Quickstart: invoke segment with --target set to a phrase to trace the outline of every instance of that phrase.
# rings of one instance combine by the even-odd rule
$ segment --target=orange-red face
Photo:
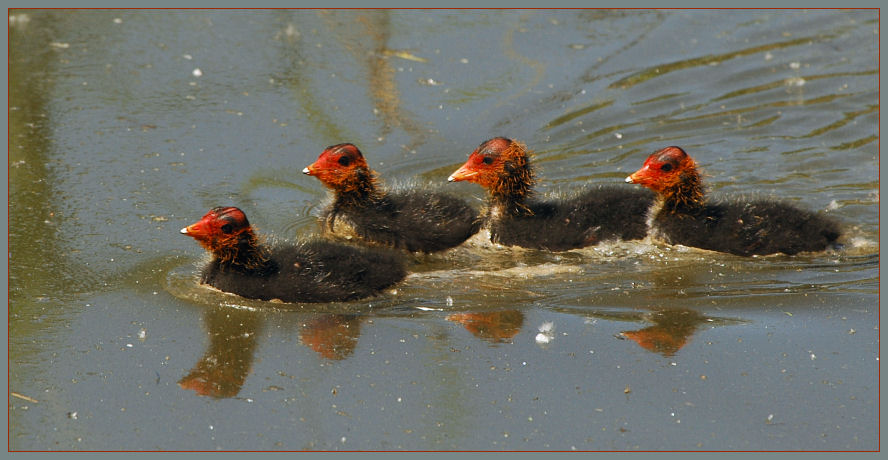
[[[303,169],[303,173],[317,178],[328,187],[336,189],[352,180],[358,170],[370,170],[361,152],[354,144],[346,143],[328,147],[321,153],[316,162]]]
[[[639,184],[658,192],[676,187],[681,184],[685,174],[695,172],[696,166],[694,160],[679,147],[671,146],[651,154],[645,162],[643,167],[625,179],[627,183]]]
[[[523,155],[523,147],[515,141],[502,137],[498,137],[486,141],[473,151],[464,165],[448,177],[448,182],[467,181],[476,183],[486,188],[490,188],[500,181],[504,168],[505,161],[517,155]]]
[[[199,221],[180,230],[180,233],[193,237],[205,248],[212,251],[222,248],[236,245],[239,237],[244,231],[250,231],[250,225],[245,215],[238,207],[216,207],[207,212]]]

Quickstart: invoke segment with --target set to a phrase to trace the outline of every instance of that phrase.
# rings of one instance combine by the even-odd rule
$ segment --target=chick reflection
[[[712,320],[693,310],[687,309],[659,309],[644,314],[642,319],[655,323],[647,328],[634,331],[624,331],[620,333],[621,336],[632,340],[646,350],[668,356],[672,356],[686,344],[702,323],[710,323]]]
[[[207,310],[204,320],[211,341],[205,354],[195,365],[190,372],[178,382],[181,388],[195,391],[199,395],[217,398],[225,398],[237,396],[251,368],[257,343],[256,334],[262,323],[260,317],[253,312],[226,308],[215,308]]]
[[[210,338],[210,344],[205,354],[178,383],[181,388],[195,391],[198,395],[219,398],[229,398],[238,395],[250,371],[257,343],[257,335],[264,321],[263,316],[254,312],[221,307],[207,310],[205,317],[207,332]],[[299,333],[301,341],[324,358],[332,360],[341,360],[351,355],[355,349],[360,331],[361,318],[355,315],[340,315],[332,314],[318,317],[304,323]]]
[[[522,312],[517,310],[500,311],[477,313],[459,313],[451,314],[446,317],[447,320],[461,324],[470,332],[477,337],[493,343],[500,343],[508,341],[520,331],[523,324],[524,316]]]
[[[332,360],[343,360],[354,352],[360,333],[361,318],[355,315],[328,315],[317,318],[305,323],[299,334],[300,340],[325,358]]]

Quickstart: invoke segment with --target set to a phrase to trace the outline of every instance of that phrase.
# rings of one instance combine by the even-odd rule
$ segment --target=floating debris
[[[38,403],[39,401],[30,397],[14,392],[10,392],[11,396],[33,403]]]
[[[428,62],[428,60],[424,58],[416,56],[409,52],[405,51],[385,50],[383,54],[387,56],[393,56],[412,61],[424,63]]]
[[[539,333],[536,335],[535,340],[538,344],[547,344],[551,342],[554,338],[554,331],[555,327],[553,322],[544,322],[539,328]]]

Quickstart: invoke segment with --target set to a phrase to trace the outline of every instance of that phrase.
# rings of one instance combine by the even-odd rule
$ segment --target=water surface
[[[872,450],[878,449],[878,17],[875,11],[285,11],[14,11],[10,12],[9,273],[10,448],[14,450]],[[591,183],[619,183],[655,149],[680,144],[704,167],[710,194],[779,197],[843,222],[843,249],[816,254],[743,258],[650,242],[615,243],[560,254],[493,246],[481,235],[446,254],[411,257],[411,276],[378,298],[322,305],[289,305],[250,301],[200,287],[195,275],[206,258],[194,241],[177,233],[216,205],[238,205],[262,232],[284,240],[317,232],[315,217],[327,196],[319,181],[300,173],[328,144],[354,142],[389,185],[441,187],[482,207],[485,195],[475,185],[445,181],[479,143],[495,135],[517,138],[534,150],[542,194],[573,191]]]

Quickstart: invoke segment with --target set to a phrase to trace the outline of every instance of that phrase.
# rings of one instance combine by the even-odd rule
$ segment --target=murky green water
[[[480,449],[485,450],[873,450],[878,448],[878,16],[874,11],[269,11],[12,11],[10,20],[9,265],[10,448],[14,450],[398,450]],[[197,286],[194,275],[205,257],[195,242],[177,232],[215,205],[238,205],[264,233],[290,239],[316,231],[313,215],[327,195],[320,182],[299,172],[330,143],[355,142],[390,185],[416,184],[441,187],[482,205],[479,187],[444,182],[482,140],[498,135],[519,138],[535,150],[544,193],[576,189],[588,183],[620,182],[656,148],[680,144],[704,166],[711,193],[774,195],[831,215],[845,224],[844,249],[823,254],[742,258],[647,243],[625,243],[555,254],[495,247],[478,238],[444,255],[415,257],[407,280],[378,298],[342,304],[291,306],[247,301]]]

